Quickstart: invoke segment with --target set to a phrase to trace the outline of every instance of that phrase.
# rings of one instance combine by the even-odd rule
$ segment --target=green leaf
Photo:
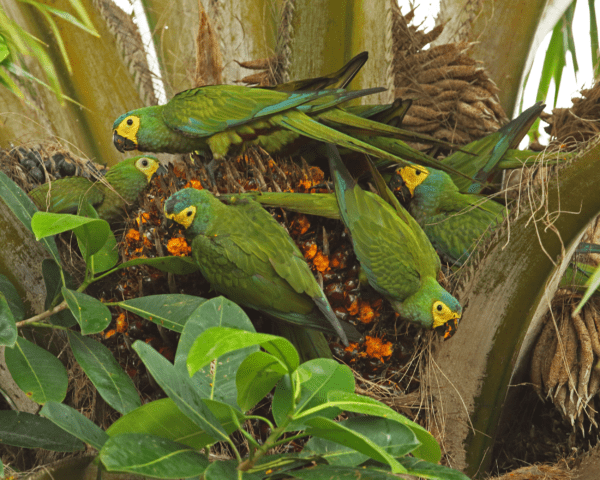
[[[95,298],[79,292],[62,287],[61,291],[66,302],[73,315],[81,327],[81,333],[84,335],[94,334],[102,331],[111,323],[112,316],[108,308],[101,302]]]
[[[167,360],[148,345],[138,340],[133,344],[133,348],[138,354],[152,376],[165,392],[188,418],[214,438],[220,440],[227,440],[227,433],[214,415],[203,401],[200,395],[194,388],[189,377],[177,369]]]
[[[139,265],[148,265],[158,269],[164,272],[185,275],[193,273],[199,270],[198,264],[191,257],[167,256],[169,257],[139,258],[130,260],[118,266],[116,270]]]
[[[293,416],[300,420],[292,422],[287,430],[296,430],[304,428],[304,421],[312,416],[334,418],[343,410],[332,405],[326,408],[320,408],[318,412],[311,413],[307,411],[316,407],[322,407],[328,404],[328,392],[340,390],[354,393],[355,387],[354,377],[351,369],[330,359],[316,359],[303,363],[297,370],[301,378],[299,399],[294,400],[292,387],[287,376],[280,381],[276,388],[272,405],[273,416],[277,424],[281,424],[287,418],[290,403],[296,406]]]
[[[213,327],[206,330],[201,336],[196,339],[189,352],[187,361],[188,371],[190,376],[213,360],[231,351],[252,346],[259,345],[281,361],[289,373],[293,371],[299,366],[299,356],[292,344],[284,338],[272,335],[255,333],[233,328],[219,327]]]
[[[424,460],[436,463],[441,459],[441,450],[436,440],[429,432],[419,425],[398,413],[386,405],[373,399],[356,394],[352,392],[340,391],[331,390],[327,395],[329,402],[342,410],[387,418],[398,422],[405,425],[412,430],[416,437],[421,442],[421,446],[413,451],[413,455]]]
[[[8,46],[4,37],[0,34],[0,63],[1,63],[6,59],[7,59],[10,53]]]
[[[245,472],[241,472],[237,469],[238,463],[236,460],[222,460],[211,462],[210,464],[204,473],[204,480],[222,480],[226,479],[239,480],[259,480],[263,478],[263,476],[259,474]]]
[[[0,274],[0,293],[3,294],[16,322],[23,320],[25,315],[25,308],[23,303],[14,285],[10,282],[6,276]]]
[[[300,470],[296,470],[289,473],[294,478],[304,480],[353,480],[357,479],[364,480],[398,480],[398,475],[380,468],[368,467],[350,467],[334,465],[318,465],[316,466]]]
[[[368,416],[362,416],[338,422],[340,425],[353,431],[367,438],[382,448],[393,457],[405,456],[420,445],[413,432],[404,425],[392,420]],[[326,459],[329,464],[335,465],[356,466],[367,460],[368,456],[340,443],[313,436],[306,444],[302,451],[302,455],[319,455]]]
[[[273,388],[287,372],[285,366],[275,357],[267,353],[259,351],[251,354],[244,360],[238,369],[236,377],[237,395],[237,402],[242,411],[246,412],[252,408],[270,392]]]
[[[75,437],[99,450],[100,450],[109,437],[102,429],[78,411],[62,403],[49,402],[44,405],[39,414],[47,418],[65,431],[71,434]]]
[[[179,294],[163,294],[161,295],[155,295],[118,302],[117,305],[150,321],[169,329],[179,333],[183,332],[184,326],[192,312],[207,300],[201,297]]]
[[[60,360],[46,350],[30,342],[22,337],[18,337],[14,347],[5,349],[5,358],[6,364],[15,382],[28,397],[37,403],[43,404],[49,401],[55,401],[60,402],[65,398],[68,385],[68,379],[67,370]]]
[[[597,267],[591,276],[586,283],[587,287],[583,297],[576,308],[573,313],[575,315],[579,313],[583,307],[598,288],[600,285],[600,267]]]
[[[595,0],[588,0],[588,4],[590,15],[590,39],[592,59],[592,63],[594,70],[594,77],[598,77],[597,76],[600,70],[600,57],[598,27],[596,14],[595,7]]]
[[[58,427],[54,423],[42,417],[24,412],[0,410],[0,438],[3,444],[27,448],[42,448],[47,450],[63,452],[68,452],[85,449],[85,445],[76,438]]]
[[[194,423],[190,421],[170,398],[164,398],[143,405],[120,418],[110,426],[106,433],[112,437],[124,433],[141,433],[159,436],[187,445],[198,450],[215,443],[216,439],[208,434]],[[232,419],[232,415],[236,415],[241,425],[245,420],[244,416],[227,405],[218,402],[204,401],[228,435],[237,430],[236,424]]]
[[[4,294],[0,293],[0,346],[4,346],[13,347],[17,339],[17,329],[15,319]]]
[[[108,471],[126,472],[158,478],[170,479],[175,478],[185,478],[200,475],[204,472],[209,463],[207,458],[190,447],[162,438],[149,435],[132,433],[111,437],[104,445],[99,455],[100,460]]]
[[[343,425],[327,418],[319,417],[313,417],[304,422],[309,426],[305,433],[343,445],[362,453],[375,460],[390,466],[393,473],[406,473],[406,469],[391,455],[387,453],[384,449],[365,436],[354,430],[347,428]]]
[[[76,288],[73,280],[68,272],[64,272],[54,260],[50,259],[45,259],[42,263],[42,274],[47,293],[45,303],[45,309],[49,309],[59,303],[62,298],[62,294],[61,289],[63,285],[63,277],[67,288],[72,289]],[[51,324],[61,326],[68,328],[77,324],[77,320],[68,308],[53,315],[48,319]]]
[[[36,212],[33,216],[31,222],[31,227],[38,240],[50,236],[72,230],[77,237],[80,248],[85,260],[89,256],[98,252],[105,245],[110,229],[109,225],[105,220],[88,218],[69,214],[61,214],[45,212]]]
[[[26,228],[33,232],[32,227],[32,218],[38,211],[36,206],[26,194],[10,179],[2,172],[0,172],[0,195],[2,199],[13,213],[22,223]],[[60,257],[54,238],[42,239],[42,242],[55,261],[60,264]]]
[[[119,262],[119,254],[117,248],[117,242],[114,234],[110,231],[106,242],[98,252],[90,257],[89,262],[90,269],[94,275],[108,270],[114,267]]]
[[[411,457],[405,457],[397,459],[406,469],[409,474],[417,477],[434,480],[469,480],[469,477],[461,472],[445,466],[439,465],[415,458]]]
[[[133,410],[141,405],[138,394],[132,380],[122,369],[108,348],[93,339],[83,336],[76,332],[69,331],[68,334],[71,347],[75,358],[94,385],[104,400],[113,408],[123,414]]]
[[[254,327],[243,310],[235,303],[223,297],[218,297],[202,304],[192,313],[186,323],[178,345],[174,363],[176,368],[183,376],[189,376],[186,362],[189,350],[199,336],[209,328],[216,326],[235,326],[254,333]],[[247,356],[258,350],[258,346],[251,346],[246,348],[233,351],[221,356],[215,361],[196,372],[192,378],[191,383],[202,398],[208,398],[221,401],[237,408],[237,401],[236,374],[239,367]]]

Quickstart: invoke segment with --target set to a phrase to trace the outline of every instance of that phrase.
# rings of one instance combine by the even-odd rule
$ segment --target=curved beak
[[[131,150],[137,150],[137,144],[131,140],[124,137],[118,134],[116,130],[114,130],[113,135],[113,142],[118,151],[123,152]]]
[[[436,332],[441,336],[443,336],[444,341],[449,339],[456,333],[459,321],[460,321],[460,316],[450,320],[444,324],[439,326],[440,327],[435,328]]]

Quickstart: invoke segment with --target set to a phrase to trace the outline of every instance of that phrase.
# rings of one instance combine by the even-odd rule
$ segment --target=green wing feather
[[[84,196],[91,205],[96,207],[103,201],[105,196],[99,184],[95,183],[84,177],[70,177],[42,185],[29,192],[29,196],[41,211],[47,211],[57,213],[76,213]]]
[[[268,87],[260,87],[260,88],[278,91],[286,91],[284,92],[315,90],[345,88],[352,80],[368,59],[368,52],[362,52],[354,57],[339,70],[330,74],[318,77],[288,82]]]
[[[216,85],[188,90],[178,94],[163,107],[163,118],[167,126],[185,135],[196,137],[204,137],[245,125],[251,122],[264,119],[273,115],[301,107],[308,112],[318,112],[354,98],[381,91],[381,89],[371,89],[358,91],[332,90],[290,93],[228,85]]]

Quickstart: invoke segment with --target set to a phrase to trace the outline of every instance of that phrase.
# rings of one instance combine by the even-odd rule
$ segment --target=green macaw
[[[385,198],[365,193],[348,172],[335,147],[329,145],[330,170],[334,181],[336,196],[343,222],[350,232],[354,251],[372,287],[389,300],[395,311],[403,318],[426,328],[433,328],[443,331],[446,337],[451,336],[461,316],[462,308],[458,301],[438,284],[437,278],[441,268],[440,259],[422,229],[387,189],[383,191]],[[381,192],[381,178],[375,177],[376,182]],[[372,167],[373,174],[378,175],[377,171]]]
[[[314,345],[325,342],[321,334],[307,329],[313,329],[339,336],[344,344],[348,346],[348,338],[357,341],[361,336],[351,325],[338,320],[322,290],[319,286],[299,249],[281,225],[257,203],[250,198],[246,198],[233,205],[225,205],[207,191],[187,188],[173,194],[165,203],[165,216],[186,227],[186,235],[191,241],[192,253],[202,273],[215,289],[237,303],[263,312],[274,318],[290,323],[294,335],[309,339]],[[315,349],[320,351],[321,355],[331,355],[328,347],[326,353],[316,345]]]
[[[258,145],[270,153],[276,153],[301,136],[328,143],[333,143],[346,148],[389,160],[400,165],[408,165],[407,161],[326,125],[322,122],[346,128],[360,129],[373,135],[400,136],[404,134],[396,128],[346,112],[337,106],[349,100],[385,90],[380,88],[355,91],[337,89],[292,93],[230,85],[216,85],[187,90],[176,95],[165,105],[146,107],[128,112],[117,119],[113,126],[113,140],[117,149],[175,153],[198,152],[203,155],[212,154],[214,160],[223,160],[226,155],[249,145]],[[436,167],[460,176],[460,173],[438,161],[417,152],[420,163]],[[214,172],[215,163],[211,163],[209,171]]]
[[[505,207],[482,195],[461,193],[449,175],[444,172],[429,168],[414,166],[409,166],[396,169],[389,185],[394,191],[406,186],[412,199],[409,205],[409,211],[423,229],[434,247],[443,258],[453,264],[461,265],[466,261],[479,238],[504,219]]]
[[[69,177],[56,180],[38,187],[29,192],[29,196],[40,210],[58,213],[76,213],[82,201],[87,200],[97,211],[100,218],[110,222],[115,220],[124,214],[126,206],[135,202],[142,191],[149,183],[153,175],[160,166],[158,159],[151,156],[137,156],[125,160],[111,167],[102,180],[94,181],[84,177]]]

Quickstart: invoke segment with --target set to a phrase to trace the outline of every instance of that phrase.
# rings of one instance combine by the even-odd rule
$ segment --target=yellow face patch
[[[196,207],[192,205],[186,208],[180,212],[176,214],[167,214],[165,211],[165,216],[170,219],[171,219],[185,227],[187,229],[192,224],[194,219],[196,215]]]
[[[134,115],[130,115],[123,119],[114,131],[118,135],[133,142],[136,146],[136,148],[138,144],[137,139],[137,133],[140,127],[140,118]]]
[[[460,319],[461,315],[458,313],[453,311],[444,303],[440,301],[435,301],[432,308],[433,322],[433,327],[434,329],[443,325],[449,321],[454,320]]]
[[[396,173],[401,176],[411,195],[411,197],[414,197],[414,192],[415,188],[421,184],[425,180],[429,174],[429,172],[426,168],[419,166],[406,166],[396,170]]]
[[[135,165],[137,169],[146,175],[148,183],[151,181],[152,175],[156,172],[160,165],[155,159],[146,157],[141,157],[136,161]]]

